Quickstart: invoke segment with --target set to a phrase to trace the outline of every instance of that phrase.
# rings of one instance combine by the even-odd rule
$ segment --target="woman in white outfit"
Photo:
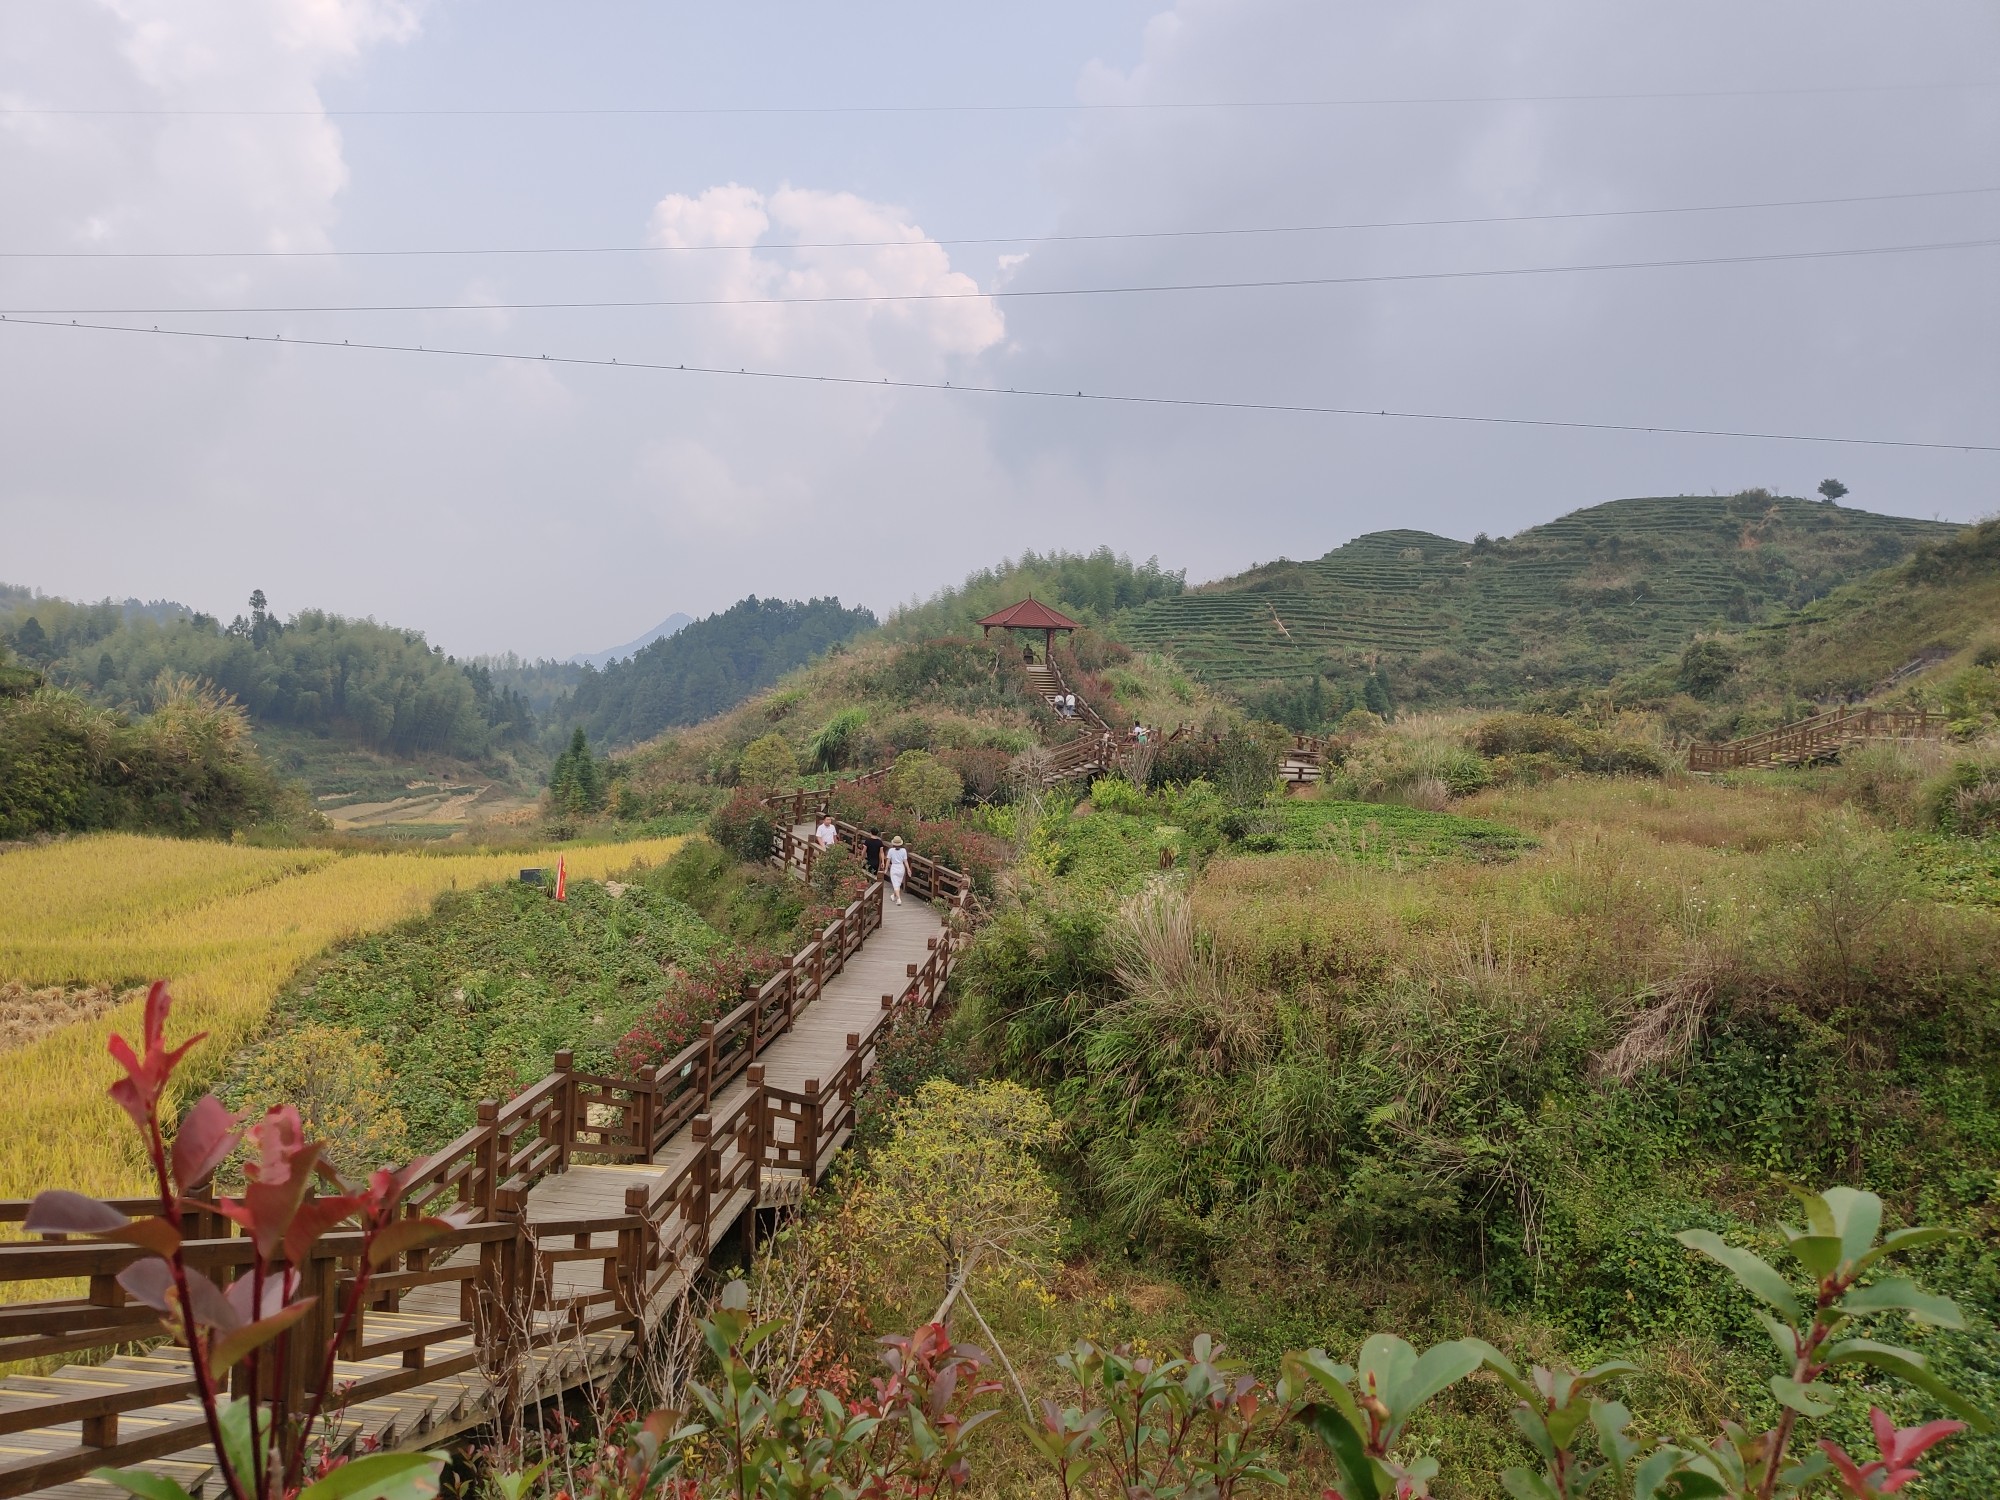
[[[887,854],[888,874],[892,897],[896,904],[902,904],[901,892],[907,876],[908,852],[901,837],[892,838]]]

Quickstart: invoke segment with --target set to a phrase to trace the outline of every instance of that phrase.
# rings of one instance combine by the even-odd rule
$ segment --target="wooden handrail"
[[[1692,773],[1798,763],[1826,756],[1848,744],[1872,738],[1936,738],[1944,733],[1950,721],[1948,715],[1917,710],[1894,710],[1843,706],[1799,721],[1717,745],[1694,744],[1688,748],[1688,768]]]
[[[784,1167],[818,1177],[853,1127],[857,1096],[874,1068],[879,1037],[906,1011],[936,1007],[970,923],[949,923],[875,1017],[801,1094],[766,1085],[759,1059],[883,924],[885,885],[876,879],[822,931],[672,1059],[629,1077],[578,1071],[565,1051],[552,1072],[507,1102],[482,1101],[474,1127],[416,1163],[407,1198],[412,1213],[464,1209],[467,1218],[436,1241],[394,1257],[371,1278],[368,1307],[357,1312],[342,1357],[370,1362],[358,1376],[350,1363],[339,1374],[349,1409],[429,1383],[485,1371],[484,1409],[490,1416],[537,1394],[517,1389],[513,1372],[575,1337],[624,1328],[647,1333],[665,1299],[684,1291],[730,1223],[761,1201],[767,1170]],[[125,1305],[113,1277],[145,1252],[134,1246],[48,1237],[0,1244],[0,1282],[87,1284],[87,1297],[45,1284],[46,1296],[0,1306],[0,1362],[101,1350],[145,1339],[159,1326],[150,1313]],[[0,1430],[42,1430],[67,1421],[53,1445],[0,1463],[0,1500],[81,1477],[99,1466],[123,1467],[204,1446],[203,1422],[178,1416],[119,1433],[119,1416],[172,1402],[174,1376],[148,1377],[98,1399],[80,1418],[67,1396],[12,1392]],[[692,1147],[625,1195],[625,1212],[529,1222],[527,1191],[580,1154],[654,1161],[685,1131]],[[363,1235],[350,1226],[325,1235],[299,1272],[327,1310],[326,1338],[338,1291],[351,1286]],[[213,1237],[187,1241],[188,1261],[223,1283],[250,1263],[252,1246],[218,1215]],[[912,856],[911,888],[971,912],[970,881],[933,859]],[[376,1320],[414,1292],[457,1284],[458,1312]],[[289,1340],[288,1389],[307,1392],[321,1376],[314,1337]],[[603,1277],[556,1302],[556,1267],[601,1261]],[[724,1116],[711,1113],[724,1086],[742,1074],[749,1083]],[[0,1224],[22,1222],[29,1203],[0,1200]],[[151,1211],[152,1199],[106,1199],[130,1214]]]

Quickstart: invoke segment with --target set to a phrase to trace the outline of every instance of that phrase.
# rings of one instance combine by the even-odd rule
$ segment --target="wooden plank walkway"
[[[794,1201],[806,1170],[819,1177],[851,1133],[853,1093],[875,1066],[874,1040],[896,1006],[935,1005],[960,936],[912,893],[902,905],[884,901],[876,887],[803,953],[732,1015],[734,1070],[718,1069],[716,1035],[636,1080],[595,1079],[560,1071],[495,1114],[483,1105],[478,1130],[429,1160],[430,1193],[482,1194],[499,1211],[430,1254],[412,1251],[410,1287],[366,1313],[362,1335],[336,1366],[336,1381],[360,1388],[334,1428],[338,1440],[385,1451],[430,1446],[524,1404],[612,1376],[667,1314],[722,1239],[759,1203]],[[62,1345],[105,1344],[102,1361],[0,1380],[0,1497],[31,1493],[73,1500],[113,1500],[123,1492],[85,1475],[95,1461],[170,1473],[199,1499],[211,1489],[212,1467],[183,1359],[170,1345],[127,1354],[113,1336]],[[0,1247],[0,1259],[28,1257],[10,1279],[93,1275],[105,1254],[130,1259],[119,1247],[25,1243]],[[489,1351],[473,1309],[497,1287],[509,1288],[515,1332]],[[503,1140],[513,1162],[549,1162],[511,1201],[490,1158]],[[664,1110],[675,1086],[684,1100],[655,1135],[634,1125]],[[965,877],[925,862],[924,880],[962,890]],[[56,1302],[42,1320],[77,1319],[76,1302]],[[209,1243],[234,1266],[241,1241]],[[801,824],[778,858],[811,829]],[[572,1154],[615,1158],[585,1164]]]
[[[885,904],[882,925],[837,975],[827,982],[819,998],[798,1015],[791,1029],[760,1053],[765,1086],[803,1094],[809,1081],[828,1082],[849,1051],[849,1037],[865,1036],[882,1015],[884,1000],[903,991],[911,966],[924,963],[931,942],[942,937],[945,925],[933,908],[908,898],[902,905]],[[530,1226],[621,1215],[628,1187],[661,1187],[681,1172],[700,1149],[692,1124],[683,1127],[649,1162],[575,1166],[543,1179],[528,1194],[527,1219]],[[562,1263],[557,1269],[556,1300],[601,1289],[597,1265],[581,1260]],[[728,1118],[746,1103],[751,1087],[741,1073],[714,1096],[708,1112],[716,1118]],[[721,1241],[748,1205],[746,1200],[723,1223],[718,1213],[710,1247]],[[809,823],[794,831],[809,836]]]

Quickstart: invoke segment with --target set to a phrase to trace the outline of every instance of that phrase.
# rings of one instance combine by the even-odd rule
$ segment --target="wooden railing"
[[[1937,738],[1943,734],[1950,720],[1946,714],[1917,711],[1841,707],[1808,719],[1718,745],[1692,744],[1688,750],[1688,770],[1702,772],[1800,763],[1829,756],[1847,744],[1869,739]]]
[[[350,1413],[376,1398],[480,1371],[483,1394],[458,1425],[496,1418],[537,1393],[521,1389],[522,1372],[596,1336],[625,1331],[642,1338],[736,1222],[764,1198],[766,1173],[817,1177],[853,1129],[855,1098],[874,1064],[879,1040],[901,1011],[935,1008],[970,924],[949,922],[868,1025],[796,1093],[767,1085],[759,1059],[883,922],[884,886],[876,880],[823,931],[672,1059],[627,1078],[583,1073],[560,1051],[551,1074],[507,1103],[481,1102],[473,1128],[415,1165],[405,1204],[410,1215],[462,1210],[466,1221],[439,1240],[396,1256],[370,1276],[367,1306],[352,1323],[335,1377]],[[0,1498],[75,1480],[101,1465],[128,1466],[203,1447],[203,1419],[184,1402],[192,1382],[172,1359],[92,1364],[87,1396],[77,1383],[13,1379],[0,1388]],[[131,1246],[50,1238],[0,1243],[0,1281],[32,1295],[0,1305],[0,1361],[8,1364],[158,1341],[158,1317],[128,1303],[115,1275],[144,1253]],[[320,1356],[358,1271],[359,1230],[335,1230],[297,1268],[318,1309],[288,1344],[293,1356],[276,1378],[301,1402],[321,1379]],[[581,1161],[659,1161],[660,1175],[625,1191],[622,1214],[528,1221],[528,1194],[536,1183]],[[204,1214],[192,1204],[188,1261],[223,1284],[249,1263],[251,1247],[220,1214]],[[912,858],[913,881],[967,909],[970,882],[945,866]],[[0,1226],[23,1222],[27,1201],[0,1201]],[[577,1380],[603,1375],[584,1352],[569,1358]],[[108,1200],[132,1215],[156,1211],[153,1199]],[[558,1271],[576,1263],[601,1267],[595,1278]],[[121,1431],[120,1416],[144,1411],[145,1422]]]
[[[784,823],[773,835],[772,861],[809,879],[821,851],[815,838],[797,833],[798,826],[815,821],[830,808],[831,789],[777,794],[763,798],[764,805],[776,811]],[[970,876],[927,856],[909,850],[905,890],[925,902],[942,901],[950,905],[965,905],[973,889]],[[838,817],[834,820],[839,842],[864,858],[868,831]]]

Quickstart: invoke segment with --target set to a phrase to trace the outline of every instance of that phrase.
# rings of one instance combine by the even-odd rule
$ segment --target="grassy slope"
[[[656,872],[612,896],[601,882],[575,880],[559,906],[543,888],[504,884],[449,893],[424,917],[342,944],[289,985],[277,1004],[277,1031],[313,1024],[341,1028],[382,1047],[392,1102],[405,1121],[414,1150],[433,1151],[473,1124],[474,1105],[483,1097],[504,1100],[549,1072],[556,1049],[570,1048],[583,1072],[615,1072],[615,1044],[660,992],[662,972],[711,951],[722,939],[688,907],[653,888]]]
[[[1989,521],[1958,534],[1913,558],[1846,585],[1818,601],[1722,639],[1740,654],[1741,667],[1723,696],[1743,701],[1794,699],[1821,701],[1867,693],[1919,658],[1934,657],[1938,663],[1921,677],[1943,676],[1961,666],[1968,651],[2000,638],[2000,521]],[[1675,664],[1664,661],[1630,680],[1635,692],[1671,692]]]
[[[1194,920],[1218,962],[1136,991],[1111,978],[1110,894],[1142,878],[1149,841],[1141,817],[1091,814],[1074,859],[985,935],[966,968],[960,1035],[1006,1071],[1045,1086],[1069,1122],[1068,1181],[1079,1216],[1070,1280],[1103,1296],[1102,1310],[1064,1312],[1052,1332],[1167,1341],[1212,1328],[1262,1368],[1284,1347],[1319,1343],[1348,1352],[1366,1331],[1391,1327],[1421,1343],[1472,1332],[1546,1360],[1632,1356],[1643,1368],[1624,1394],[1665,1425],[1700,1432],[1730,1409],[1769,1418],[1764,1342],[1743,1300],[1671,1240],[1674,1229],[1706,1224],[1759,1244],[1788,1203],[1777,1179],[1858,1182],[1884,1193],[1898,1219],[1955,1222],[1976,1237],[1928,1257],[1918,1274],[1968,1307],[1974,1330],[1926,1339],[1932,1358],[1989,1405],[2000,1395],[1999,1286],[1989,1252],[2000,1141],[2000,1060],[1988,1033],[2000,922],[1976,906],[1929,907],[1920,891],[1965,900],[1893,857],[1898,845],[1839,807],[1840,787],[1826,779],[1769,777],[1734,786],[1577,779],[1470,798],[1463,810],[1534,840],[1511,860],[1365,860],[1334,842],[1219,858],[1190,878]],[[1600,1077],[1596,1061],[1642,1013],[1675,997],[1694,997],[1707,1014],[1694,1050],[1620,1084]],[[1473,1396],[1446,1401],[1423,1435],[1448,1464],[1440,1496],[1483,1496],[1500,1453]],[[2000,1444],[1967,1442],[1953,1453],[1937,1494],[1991,1493]],[[1871,1399],[1914,1421],[1923,1401],[1873,1381],[1818,1430],[1856,1439]],[[1830,901],[1866,926],[1857,970],[1844,979],[1815,906]],[[1024,1367],[1056,1351],[1025,1321],[1011,1350]],[[1914,901],[1862,916],[1909,874]],[[1301,802],[1299,816],[1342,819],[1345,805]]]
[[[927,672],[924,644],[893,643],[878,637],[798,669],[741,705],[693,729],[668,733],[624,756],[630,778],[641,789],[701,776],[730,780],[742,750],[750,741],[774,732],[786,738],[805,767],[812,737],[836,714],[858,709],[866,720],[848,764],[862,769],[888,763],[900,749],[992,748],[1014,752],[1033,744],[1054,722],[1038,704],[991,677],[938,676]],[[1104,669],[1103,685],[1122,708],[1156,725],[1198,721],[1222,704],[1171,664],[1156,657],[1140,656]]]
[[[1747,622],[1775,605],[1797,605],[1952,530],[1939,524],[1760,495],[1629,499],[1585,509],[1481,548],[1419,531],[1388,531],[1361,537],[1313,562],[1272,564],[1138,609],[1121,622],[1121,635],[1135,645],[1169,652],[1208,681],[1233,684],[1350,668],[1364,656],[1378,653],[1395,664],[1392,676],[1478,699],[1564,679],[1599,681],[1676,649],[1694,633],[1733,617]],[[1441,651],[1465,658],[1457,667],[1435,661]]]

